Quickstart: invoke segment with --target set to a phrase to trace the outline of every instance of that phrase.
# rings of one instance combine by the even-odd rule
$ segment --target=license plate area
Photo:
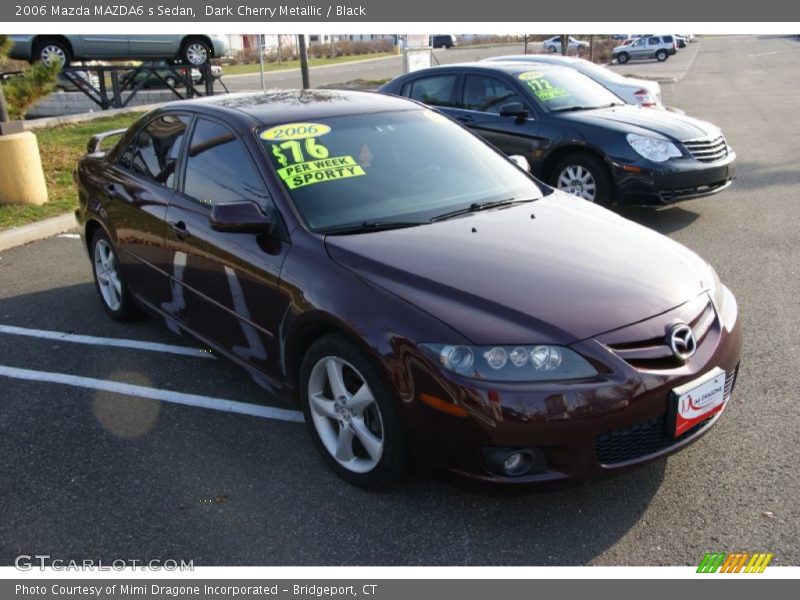
[[[726,372],[719,368],[715,368],[701,377],[673,389],[670,394],[670,430],[675,437],[679,436],[722,410],[725,403],[725,392]]]

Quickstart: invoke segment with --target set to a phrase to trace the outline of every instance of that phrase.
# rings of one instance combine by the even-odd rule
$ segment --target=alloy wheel
[[[363,376],[353,365],[339,357],[325,356],[316,362],[309,377],[308,386],[308,398],[312,422],[324,447],[342,467],[354,473],[368,473],[378,465],[384,450],[385,430],[381,411],[370,387]]]
[[[98,287],[102,298],[107,307],[113,311],[118,311],[122,303],[122,282],[119,274],[117,258],[113,250],[108,242],[102,239],[95,244],[94,257],[95,274],[97,279]]]
[[[590,171],[581,165],[569,165],[562,170],[557,181],[557,186],[559,190],[578,196],[590,202],[595,202],[597,190],[597,185],[594,177]]]

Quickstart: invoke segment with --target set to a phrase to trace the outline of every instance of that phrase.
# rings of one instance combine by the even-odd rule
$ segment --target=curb
[[[77,222],[73,213],[67,213],[62,215],[21,226],[12,228],[4,231],[0,231],[0,251],[4,251],[19,246],[43,239],[72,230],[77,226]]]
[[[147,112],[160,106],[164,103],[153,103],[155,104],[139,105],[116,109],[100,110],[92,112],[42,118],[23,121],[23,126],[26,131],[31,131],[60,125],[84,122],[106,118],[110,118],[116,116],[126,114]]]

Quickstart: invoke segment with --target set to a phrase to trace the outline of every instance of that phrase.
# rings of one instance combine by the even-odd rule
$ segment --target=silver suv
[[[632,59],[649,59],[654,58],[661,62],[665,61],[669,56],[674,55],[677,51],[677,44],[673,35],[647,35],[640,37],[632,42],[615,47],[612,51],[612,57],[622,64],[626,63]]]

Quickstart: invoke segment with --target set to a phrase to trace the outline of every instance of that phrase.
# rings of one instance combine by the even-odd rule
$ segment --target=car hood
[[[609,108],[561,113],[555,113],[567,120],[606,128],[611,127],[625,133],[656,134],[680,141],[685,141],[700,138],[717,138],[721,133],[720,129],[711,123],[669,111],[655,111],[633,106],[619,106]]]
[[[391,292],[441,320],[477,344],[573,343],[660,314],[695,298],[712,283],[709,267],[697,255],[670,239],[594,205],[557,191],[542,200],[505,209],[486,211],[418,227],[345,236],[326,236],[326,248],[334,261],[372,283]]]

